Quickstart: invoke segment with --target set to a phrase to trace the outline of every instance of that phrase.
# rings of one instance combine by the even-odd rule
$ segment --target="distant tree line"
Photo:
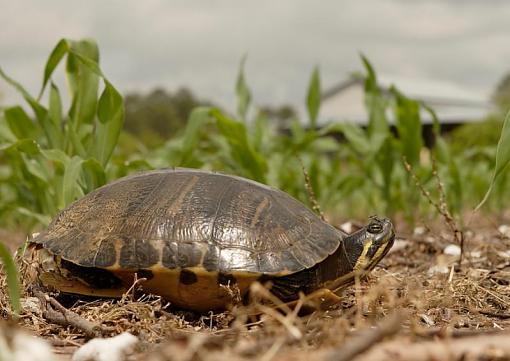
[[[187,119],[193,108],[202,105],[213,105],[210,102],[198,99],[191,91],[186,88],[181,88],[173,93],[160,88],[157,88],[147,94],[133,93],[125,95],[125,106],[126,112],[125,125],[125,129],[149,145],[160,143],[171,137],[181,130],[186,124]]]
[[[146,94],[132,93],[125,95],[125,107],[126,111],[125,126],[125,130],[141,140],[145,145],[149,147],[157,145],[172,137],[183,129],[186,125],[189,115],[194,108],[198,106],[215,106],[212,101],[200,99],[196,96],[187,88],[181,88],[174,92],[167,91],[161,88],[157,88]],[[268,106],[263,106],[258,110],[270,119],[276,121],[281,126],[287,125],[289,121],[297,116],[295,109],[288,105],[274,107]]]

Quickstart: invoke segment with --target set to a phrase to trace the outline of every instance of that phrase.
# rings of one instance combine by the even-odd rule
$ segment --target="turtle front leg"
[[[331,308],[341,302],[342,298],[329,289],[325,288],[321,288],[305,296],[304,303],[303,307],[311,308],[315,310],[327,310]]]

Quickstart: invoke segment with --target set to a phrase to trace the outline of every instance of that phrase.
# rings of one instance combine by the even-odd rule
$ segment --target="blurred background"
[[[457,214],[479,202],[490,185],[501,192],[488,206],[500,211],[509,196],[503,175],[494,184],[492,175],[505,112],[510,107],[510,24],[510,3],[503,1],[411,1],[393,0],[308,2],[294,0],[246,2],[224,1],[95,1],[82,2],[24,0],[4,2],[0,16],[0,65],[5,75],[19,83],[35,98],[40,90],[50,53],[60,39],[92,39],[78,50],[100,64],[103,76],[122,95],[126,118],[119,135],[111,138],[111,158],[87,150],[101,131],[95,116],[98,98],[89,103],[92,116],[77,122],[75,105],[82,89],[65,83],[66,76],[79,83],[90,68],[69,70],[69,58],[48,74],[58,91],[58,107],[48,85],[40,98],[35,99],[51,114],[58,108],[57,130],[79,142],[72,145],[52,141],[37,110],[11,81],[0,81],[0,105],[5,111],[2,130],[3,149],[16,149],[22,156],[2,152],[2,210],[16,225],[26,216],[33,224],[46,223],[55,212],[74,199],[109,180],[142,169],[175,166],[199,167],[243,175],[281,188],[309,204],[301,162],[309,173],[314,195],[330,215],[361,216],[379,211],[414,219],[417,211],[427,214],[431,208],[425,199],[419,211],[413,202],[423,199],[402,162],[405,156],[426,188],[438,193],[432,174],[435,161],[445,185],[448,207]],[[69,160],[76,156],[83,160],[73,189],[62,195],[55,185],[63,182]],[[23,139],[33,139],[41,149],[60,149],[68,158],[64,162],[46,153],[35,155],[19,144]],[[201,123],[198,114],[191,123],[190,112],[200,105],[215,110]],[[55,195],[53,202],[24,194],[24,189],[34,188]],[[26,134],[14,125],[18,116],[37,128]],[[99,97],[102,88],[93,82],[83,84]],[[29,168],[41,156],[40,167],[50,167],[50,173]],[[101,161],[91,177],[90,158]],[[20,161],[18,170],[9,167]]]
[[[272,1],[246,2],[224,1],[121,1],[74,3],[62,0],[47,2],[21,0],[3,3],[0,15],[1,32],[0,43],[2,68],[33,92],[40,86],[42,67],[53,44],[62,37],[76,39],[93,37],[101,47],[101,64],[109,78],[123,94],[148,94],[158,89],[173,93],[184,87],[197,97],[226,107],[234,104],[233,86],[240,59],[246,55],[246,72],[256,105],[267,106],[289,105],[298,109],[303,103],[309,74],[315,65],[319,65],[325,90],[341,83],[354,71],[360,70],[359,52],[365,54],[387,80],[420,95],[457,98],[478,104],[489,101],[495,89],[509,71],[510,5],[507,1],[413,1],[391,0],[355,1],[321,1],[320,5],[306,1],[283,0],[276,3]],[[0,84],[4,103],[12,100],[15,92]]]

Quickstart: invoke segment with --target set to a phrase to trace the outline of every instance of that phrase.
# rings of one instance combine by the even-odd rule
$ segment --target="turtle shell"
[[[120,270],[165,269],[202,269],[208,272],[228,273],[243,272],[273,275],[286,275],[314,266],[336,250],[346,235],[323,221],[305,206],[287,194],[259,183],[238,177],[210,172],[186,169],[169,169],[146,172],[123,178],[97,189],[69,206],[54,219],[48,228],[32,241],[52,253],[79,266]]]

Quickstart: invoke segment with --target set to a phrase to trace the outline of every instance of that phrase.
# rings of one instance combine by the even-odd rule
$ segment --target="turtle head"
[[[386,255],[394,243],[395,233],[393,225],[389,219],[372,216],[368,225],[362,228],[356,232],[348,236],[345,240],[345,246],[349,259],[354,271],[369,271],[374,268],[377,263]]]

